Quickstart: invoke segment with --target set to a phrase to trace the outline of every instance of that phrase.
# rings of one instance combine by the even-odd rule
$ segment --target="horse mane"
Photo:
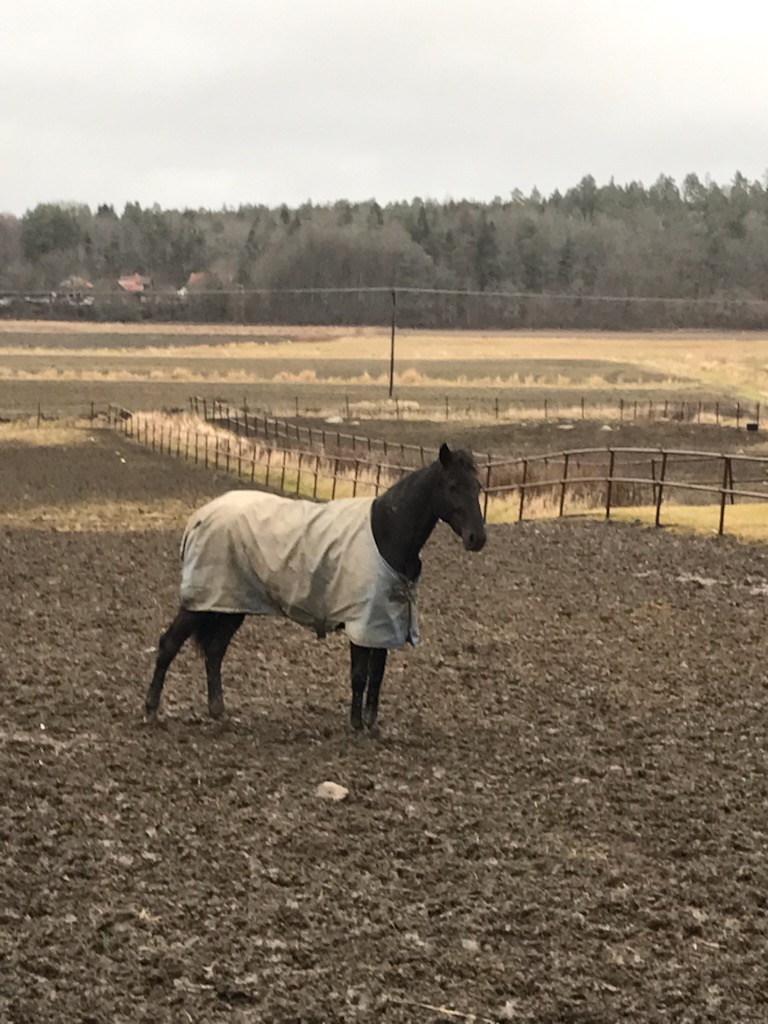
[[[375,503],[382,503],[382,499],[386,499],[385,504],[390,502],[392,498],[408,492],[412,486],[441,464],[438,457],[433,462],[410,471],[402,476],[376,498]],[[453,464],[468,472],[477,473],[477,464],[471,452],[464,449],[453,449],[451,453],[451,459]]]

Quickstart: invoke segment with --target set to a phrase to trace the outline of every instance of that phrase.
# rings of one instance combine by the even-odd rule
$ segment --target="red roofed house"
[[[142,274],[135,273],[131,275],[124,275],[118,279],[118,284],[120,288],[129,293],[141,293],[151,287],[152,282],[150,277]]]

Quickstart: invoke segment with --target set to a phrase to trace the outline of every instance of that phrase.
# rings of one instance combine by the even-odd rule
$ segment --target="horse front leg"
[[[368,666],[368,682],[364,714],[363,718],[365,726],[372,731],[376,725],[378,714],[380,690],[385,670],[388,653],[387,649],[371,649]]]
[[[363,701],[369,674],[369,660],[372,652],[370,648],[362,647],[350,642],[351,662],[351,681],[352,693],[350,719],[351,727],[358,732],[363,729]]]
[[[153,677],[147,692],[145,700],[145,713],[151,717],[155,716],[160,704],[165,677],[169,667],[180,649],[197,627],[200,614],[183,609],[180,609],[176,617],[167,630],[161,637],[158,644],[158,650]]]

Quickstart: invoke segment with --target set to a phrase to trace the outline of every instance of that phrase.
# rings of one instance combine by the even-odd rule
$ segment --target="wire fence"
[[[0,314],[16,318],[58,318],[132,321],[316,325],[390,325],[403,328],[540,329],[638,330],[660,328],[765,329],[768,325],[768,300],[724,297],[706,298],[552,293],[389,286],[198,290],[145,288],[136,294],[119,291],[0,292]]]
[[[344,420],[372,418],[446,420],[524,421],[528,420],[548,422],[611,421],[620,423],[657,422],[700,424],[752,429],[760,427],[761,402],[750,404],[728,398],[711,401],[666,398],[599,400],[576,396],[571,399],[545,397],[537,400],[509,399],[498,395],[482,399],[446,395],[439,403],[407,402],[395,397],[388,403],[352,402],[348,394],[339,412]],[[207,420],[225,422],[245,431],[249,428],[248,420],[269,420],[274,430],[279,430],[283,436],[311,441],[312,427],[262,413],[256,416],[256,410],[244,395],[242,405],[236,406],[219,399],[194,395],[189,397],[189,410]],[[297,422],[301,416],[300,399],[294,396],[294,418]],[[325,429],[327,437],[340,432]],[[323,428],[314,427],[315,436]],[[251,429],[260,429],[254,422]],[[350,440],[352,435],[340,434]]]

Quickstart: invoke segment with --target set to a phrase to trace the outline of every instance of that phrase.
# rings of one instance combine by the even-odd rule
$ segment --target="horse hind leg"
[[[223,716],[225,709],[221,680],[221,665],[229,644],[244,620],[244,614],[236,613],[208,613],[210,618],[206,619],[203,626],[195,631],[195,638],[205,660],[207,680],[209,713],[211,717],[217,719]]]
[[[181,608],[175,618],[166,631],[160,638],[153,677],[145,699],[145,711],[148,716],[155,716],[160,704],[165,677],[169,667],[185,642],[197,627],[200,613],[192,612]]]

